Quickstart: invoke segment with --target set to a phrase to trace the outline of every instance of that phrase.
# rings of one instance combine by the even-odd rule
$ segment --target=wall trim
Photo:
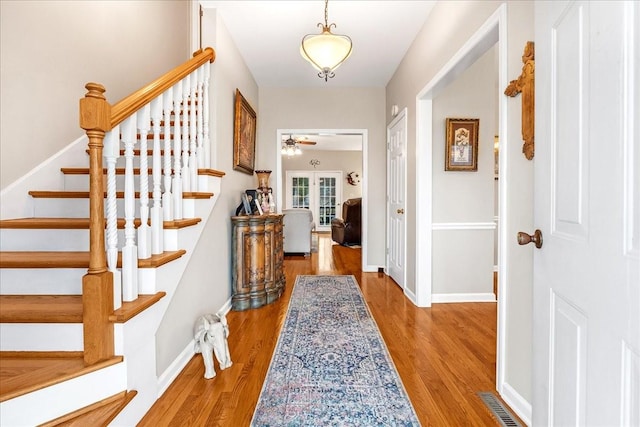
[[[495,294],[491,293],[442,293],[438,294],[434,293],[432,296],[432,303],[455,303],[478,302],[496,302]]]
[[[494,230],[498,227],[495,222],[466,222],[455,223],[432,223],[432,230]]]
[[[527,426],[531,426],[532,410],[532,405],[511,386],[507,382],[503,382],[502,387],[503,385],[502,391],[500,395],[505,402]]]
[[[171,364],[158,378],[158,394],[157,398],[160,398],[181,372],[195,354],[195,342],[193,338],[178,356]]]

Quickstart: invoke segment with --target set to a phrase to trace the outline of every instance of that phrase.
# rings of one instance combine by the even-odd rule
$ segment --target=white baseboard
[[[378,272],[378,269],[383,267],[369,265],[365,265],[364,267],[363,265],[363,272]]]
[[[158,379],[158,397],[159,399],[180,373],[195,354],[194,348],[195,344],[194,340],[191,340],[179,355],[163,373],[162,373]]]
[[[405,288],[404,291],[405,296],[415,305],[418,306],[415,292],[412,291],[407,288]]]
[[[496,302],[495,294],[491,293],[445,293],[441,294],[432,294],[432,303],[453,303],[476,302]]]
[[[525,399],[512,387],[507,383],[503,383],[502,388],[501,397],[516,414],[527,426],[531,426],[532,409],[532,405]]]

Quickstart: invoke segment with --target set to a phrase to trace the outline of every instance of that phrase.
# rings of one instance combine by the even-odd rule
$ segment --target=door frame
[[[507,4],[502,4],[416,96],[416,234],[421,237],[416,242],[416,259],[432,260],[432,233],[433,221],[431,203],[433,195],[433,132],[433,98],[494,45],[498,44],[498,88],[504,88],[508,85],[507,68]],[[498,312],[496,366],[496,388],[500,394],[504,395],[506,348],[506,304],[509,287],[506,261],[507,235],[508,179],[499,179],[498,264],[498,276],[500,280],[497,308]],[[421,307],[430,307],[432,303],[432,267],[430,262],[416,262],[416,304]],[[499,96],[498,106],[499,114],[499,169],[502,176],[506,176],[509,144],[507,131],[508,119],[507,97]]]
[[[390,173],[389,175],[390,165],[389,134],[391,128],[401,121],[404,121],[405,127],[405,150],[404,154],[405,158],[404,176],[402,180],[404,184],[403,193],[403,199],[406,210],[407,192],[407,171],[406,158],[408,138],[407,136],[408,126],[408,109],[405,107],[399,112],[397,116],[393,118],[387,126],[386,134],[387,140],[386,160],[387,170],[387,196],[389,192]],[[389,225],[391,215],[390,212],[390,202],[389,197],[387,197],[386,204],[386,224],[387,228],[386,237],[386,243],[385,247],[387,252],[385,258],[385,269],[387,274],[389,274],[389,252],[391,227]],[[407,274],[406,269],[407,253],[406,249],[407,221],[405,215],[403,231],[403,255],[402,288],[405,294],[407,293]]]
[[[360,135],[362,138],[362,177],[361,181],[362,189],[362,198],[364,202],[362,203],[361,224],[362,222],[361,239],[362,252],[361,266],[363,272],[378,272],[378,266],[373,266],[368,264],[368,202],[368,179],[369,175],[368,170],[368,129],[277,129],[275,141],[276,165],[275,169],[276,175],[276,200],[278,212],[281,212],[283,207],[283,198],[282,165],[281,146],[284,135],[299,134],[319,134],[326,133],[337,134]]]

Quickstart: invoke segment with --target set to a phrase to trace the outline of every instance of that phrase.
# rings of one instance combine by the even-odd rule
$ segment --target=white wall
[[[223,178],[220,196],[193,255],[156,335],[157,341],[157,373],[161,375],[185,348],[193,337],[194,320],[201,314],[218,312],[231,297],[231,230],[230,219],[240,201],[240,195],[246,188],[256,188],[257,180],[255,176],[233,170],[233,132],[235,91],[237,87],[260,117],[257,85],[229,35],[228,31],[213,9],[204,9],[203,24],[203,46],[212,46],[216,51],[216,59],[212,67],[212,76],[210,89],[212,120],[210,124],[212,131],[212,146],[217,148],[212,155],[212,167],[227,173]]]
[[[416,97],[463,45],[498,8],[503,3],[507,3],[507,27],[504,33],[508,39],[508,47],[506,52],[508,77],[513,80],[520,74],[522,66],[521,57],[525,42],[533,39],[533,2],[529,1],[464,1],[438,2],[386,88],[386,112],[395,104],[400,108],[408,107],[408,152],[407,175],[408,183],[416,183]],[[520,98],[509,100],[507,131],[505,135],[499,135],[509,149],[503,152],[509,168],[501,171],[501,181],[509,184],[505,196],[509,202],[506,207],[509,218],[501,218],[507,236],[514,236],[503,249],[507,277],[501,278],[501,282],[510,284],[509,288],[504,290],[506,298],[505,311],[502,315],[506,325],[505,353],[503,360],[505,367],[503,382],[524,400],[531,403],[531,341],[532,319],[531,305],[532,291],[532,251],[518,247],[515,241],[517,229],[532,230],[532,162],[526,160],[520,152],[521,143],[520,116]],[[407,199],[407,254],[416,253],[416,244],[420,236],[416,236],[416,204],[414,196]],[[416,283],[415,273],[418,260],[408,257],[407,262],[407,286],[410,291],[415,291]],[[388,113],[387,122],[392,120]]]
[[[79,126],[79,101],[86,93],[84,86],[87,82],[98,82],[105,86],[107,99],[112,104],[189,58],[189,3],[184,1],[24,1],[2,0],[0,4],[0,130],[0,188],[4,188],[81,136],[84,132]]]
[[[485,228],[473,228],[473,224],[493,223],[494,211],[494,159],[493,142],[497,129],[495,119],[497,108],[497,94],[495,90],[498,74],[496,58],[497,50],[495,46],[488,51],[436,97],[433,100],[433,184],[432,207],[433,223],[446,223],[448,228],[433,230],[432,294],[485,294],[489,297],[493,292],[493,268],[494,232]],[[479,118],[478,153],[478,171],[445,171],[446,118]]]
[[[303,154],[294,156],[289,158],[286,156],[282,156],[282,171],[283,195],[288,191],[286,177],[286,171],[290,170],[307,171],[342,171],[343,175],[342,186],[342,202],[352,198],[362,197],[362,182],[355,186],[348,184],[346,178],[348,173],[354,171],[362,177],[362,151],[333,151],[329,150],[317,151],[305,151],[303,147]],[[320,164],[315,168],[309,163],[312,158],[320,161]],[[283,201],[287,199],[283,196]]]
[[[277,156],[281,155],[277,135],[277,129],[368,129],[368,157],[369,177],[364,177],[370,190],[366,201],[368,209],[367,240],[367,258],[363,264],[371,266],[385,266],[385,198],[386,192],[377,190],[386,188],[386,129],[384,108],[385,102],[385,88],[334,88],[329,87],[318,89],[292,88],[260,88],[260,114],[258,118],[258,135],[260,142],[258,149],[258,164],[260,168],[275,170]]]

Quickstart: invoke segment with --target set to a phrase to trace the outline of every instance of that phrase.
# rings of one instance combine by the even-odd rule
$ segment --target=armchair
[[[308,209],[302,208],[296,208],[292,209],[286,209],[281,212],[284,214],[283,222],[284,228],[283,232],[284,236],[284,242],[283,247],[285,253],[303,253],[307,254],[311,252],[311,232],[315,229],[315,225],[312,212]]]
[[[342,245],[355,244],[361,244],[361,208],[362,198],[353,198],[355,199],[350,199],[343,203],[342,214],[342,218],[334,218],[331,223],[331,230],[332,240]]]

